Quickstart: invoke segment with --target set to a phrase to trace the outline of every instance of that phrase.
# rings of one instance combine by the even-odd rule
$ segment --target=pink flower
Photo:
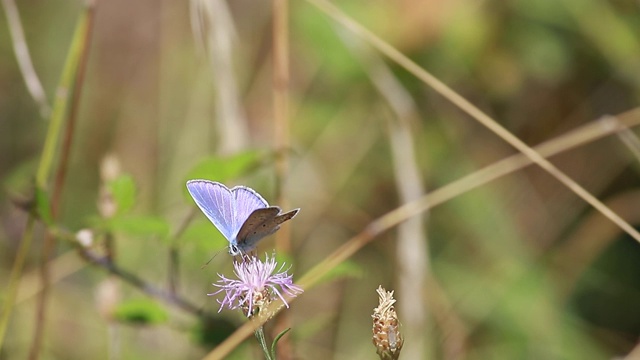
[[[225,307],[231,309],[242,308],[244,314],[248,317],[259,314],[261,309],[265,309],[276,297],[280,298],[288,308],[288,304],[283,295],[296,296],[304,291],[293,283],[292,276],[287,274],[288,269],[283,271],[284,264],[275,272],[277,266],[275,257],[266,256],[265,262],[260,261],[257,257],[245,257],[243,262],[234,262],[234,273],[238,279],[230,279],[218,273],[220,280],[212,285],[221,289],[209,295],[215,295],[224,291],[225,295],[222,301],[218,300],[220,307],[219,312]]]

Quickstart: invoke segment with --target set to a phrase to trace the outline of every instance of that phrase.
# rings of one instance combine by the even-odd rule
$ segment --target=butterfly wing
[[[267,236],[272,234],[277,231],[282,223],[293,218],[298,213],[299,209],[295,209],[284,214],[280,214],[281,210],[279,207],[275,206],[255,210],[250,215],[240,229],[237,236],[237,246],[239,250],[245,253],[254,249],[258,241]]]
[[[239,227],[235,219],[236,209],[236,200],[233,193],[224,185],[220,183],[207,180],[191,180],[187,182],[187,189],[197,205],[207,217],[225,237],[228,241],[232,242]]]
[[[253,189],[243,186],[237,186],[230,190],[234,196],[235,204],[234,227],[237,231],[233,235],[235,236],[249,217],[255,210],[265,208],[269,206],[265,199]]]
[[[277,231],[282,223],[294,217],[300,209],[295,209],[282,215],[279,207],[270,207],[265,199],[253,189],[243,186],[237,186],[231,189],[220,183],[207,180],[189,180],[187,184],[188,191],[198,206],[209,219],[231,244],[230,250],[231,254],[245,253],[254,249],[257,242],[263,238]]]

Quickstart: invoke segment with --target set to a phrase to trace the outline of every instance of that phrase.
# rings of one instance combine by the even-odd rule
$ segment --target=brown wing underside
[[[298,213],[299,209],[295,209],[280,215],[281,209],[274,206],[255,210],[245,222],[239,231],[236,237],[237,241],[239,247],[251,248],[262,238],[272,234],[280,228],[280,224],[293,218]]]

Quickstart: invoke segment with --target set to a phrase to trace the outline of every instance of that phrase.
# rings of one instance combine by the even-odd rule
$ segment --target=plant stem
[[[14,305],[18,287],[26,256],[30,247],[33,236],[33,226],[35,221],[33,217],[29,216],[16,258],[12,268],[7,294],[5,300],[5,304],[0,321],[0,349],[2,349],[3,342],[11,312]]]
[[[88,26],[89,12],[87,7],[78,20],[71,45],[65,62],[65,66],[59,83],[46,137],[36,176],[36,187],[42,191],[46,189],[56,151],[57,144],[67,107],[68,94],[76,74],[79,58],[82,51],[83,38]],[[0,350],[2,348],[9,320],[15,301],[16,290],[22,273],[25,260],[33,238],[33,227],[35,223],[34,215],[30,213],[10,277],[8,287],[9,289],[0,320]]]
[[[86,25],[83,29],[80,42],[73,45],[80,47],[76,70],[74,76],[75,80],[72,90],[72,97],[61,150],[60,161],[56,171],[51,202],[51,208],[52,220],[57,220],[70,156],[81,93],[90,45],[95,5],[88,5],[85,11]],[[56,244],[56,238],[48,231],[45,235],[42,250],[40,269],[40,274],[42,285],[42,289],[38,298],[33,340],[29,356],[33,360],[38,359],[44,338],[46,319],[46,307],[48,300],[51,281],[49,262],[55,250]]]
[[[2,0],[2,4],[6,14],[9,31],[12,39],[11,41],[19,67],[28,90],[31,95],[40,108],[40,113],[43,118],[48,118],[51,110],[45,93],[42,85],[35,71],[26,41],[18,10],[16,5],[15,0]]]
[[[289,5],[288,0],[272,0],[273,26],[273,43],[272,47],[273,61],[273,93],[274,121],[274,146],[276,151],[275,166],[275,193],[278,204],[282,207],[288,207],[285,188],[285,184],[289,167],[288,157],[290,144],[289,133],[289,86],[290,82],[289,65],[289,36],[288,21]],[[291,254],[291,239],[289,226],[285,225],[276,235],[276,248],[278,253],[287,255]],[[278,351],[282,359],[287,360],[292,358],[292,352],[291,345],[287,338],[277,343]],[[290,320],[287,312],[282,312],[276,319],[275,334],[289,327]]]
[[[269,360],[275,360],[272,356],[267,345],[264,333],[263,326],[261,326],[255,331],[255,335],[258,340],[263,351],[266,359]]]
[[[297,283],[301,287],[306,290],[318,284],[321,279],[331,270],[354,254],[370,241],[383,232],[414,216],[510,173],[533,164],[532,160],[523,154],[515,154],[489,165],[484,168],[430,192],[422,197],[409,203],[403,205],[385,214],[373,221],[361,232],[350,239],[346,243],[308,271]],[[640,107],[617,115],[617,125],[613,127],[609,117],[594,121],[568,133],[536,146],[535,150],[547,158],[619,131],[619,127],[634,127],[640,125]],[[208,354],[204,359],[211,360],[224,358],[254,331],[256,324],[247,323],[239,328],[222,343]],[[296,299],[288,299],[289,304]]]
[[[179,263],[180,255],[179,248],[177,244],[178,241],[195,217],[196,213],[196,209],[192,207],[187,216],[182,222],[180,226],[172,238],[170,242],[168,265],[168,284],[169,290],[173,295],[178,291],[179,283],[179,270],[180,272]]]

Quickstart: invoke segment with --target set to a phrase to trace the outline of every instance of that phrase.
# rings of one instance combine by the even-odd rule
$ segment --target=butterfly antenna
[[[208,266],[211,261],[224,249],[220,249],[222,250],[218,250],[205,264],[201,266],[201,269],[203,269],[207,266]],[[225,247],[225,249],[227,248],[229,247]]]

